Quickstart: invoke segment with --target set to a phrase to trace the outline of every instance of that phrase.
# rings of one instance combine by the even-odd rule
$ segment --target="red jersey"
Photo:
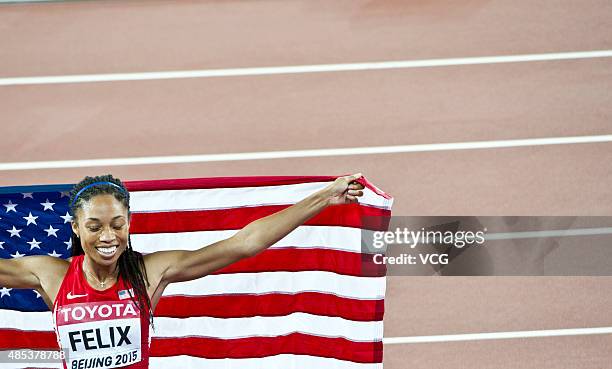
[[[128,288],[124,280],[120,276],[116,284],[104,291],[94,290],[86,280],[83,271],[84,254],[74,257],[64,278],[53,307],[53,315],[54,327],[59,345],[66,355],[64,369],[102,369],[119,368],[148,369],[150,344],[148,311],[141,312],[130,297],[134,290]]]

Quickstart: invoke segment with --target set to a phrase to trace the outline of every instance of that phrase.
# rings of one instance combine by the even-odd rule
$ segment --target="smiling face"
[[[100,194],[83,203],[76,213],[75,220],[72,225],[72,229],[79,237],[84,253],[95,263],[104,267],[115,266],[120,256],[126,249],[128,244],[129,224],[128,209],[112,195],[108,194]]]

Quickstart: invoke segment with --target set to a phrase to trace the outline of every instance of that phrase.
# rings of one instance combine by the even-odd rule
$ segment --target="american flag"
[[[385,276],[385,269],[364,267],[364,255],[361,251],[361,230],[367,228],[382,229],[390,214],[392,198],[363,178],[366,187],[359,203],[329,207],[265,251],[197,280],[168,285],[155,311],[155,331],[152,338],[150,368],[320,368],[365,369],[382,368],[382,349]],[[144,253],[172,249],[194,250],[230,236],[250,222],[278,211],[327,186],[335,177],[233,177],[125,182],[131,194],[132,221],[130,229],[134,249]],[[0,188],[0,257],[9,259],[32,255],[47,255],[68,259],[71,254],[68,194],[72,184]],[[50,312],[36,291],[12,289],[0,286],[0,351],[23,348],[48,350],[57,348]]]

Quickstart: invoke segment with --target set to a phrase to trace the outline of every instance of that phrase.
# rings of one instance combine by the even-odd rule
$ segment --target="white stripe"
[[[187,296],[240,294],[261,294],[280,293],[293,294],[301,292],[318,292],[331,294],[343,297],[366,300],[384,299],[386,284],[385,277],[359,277],[335,274],[330,272],[316,271],[302,271],[300,272],[277,272],[241,273],[218,275],[211,275],[195,280],[170,284],[164,291],[164,296],[180,295]]]
[[[383,369],[383,363],[358,363],[330,358],[326,358],[304,355],[281,354],[262,358],[230,359],[207,359],[188,356],[158,357],[150,357],[150,369],[182,368],[215,369],[256,369],[271,368],[294,369],[311,369],[315,368],[330,369]]]
[[[433,59],[373,62],[287,66],[221,69],[195,70],[102,74],[50,76],[6,78],[0,78],[0,86],[7,86],[41,84],[84,83],[99,82],[171,79],[252,76],[333,72],[397,69],[487,64],[527,62],[599,58],[612,57],[612,50],[596,50],[589,51],[515,55]]]
[[[59,363],[39,363],[41,362],[33,363],[16,363],[12,362],[10,363],[0,363],[0,369],[14,369],[37,368],[52,368],[63,369],[63,364]]]
[[[273,245],[271,248],[281,248],[292,247],[306,249],[319,249],[338,250],[352,252],[361,252],[361,236],[362,230],[357,228],[326,226],[300,226]],[[131,235],[134,249],[140,252],[145,253],[168,250],[196,250],[216,242],[230,237],[239,231],[237,230],[227,230],[223,231],[201,231],[177,233],[135,234]]]
[[[207,210],[274,205],[286,205],[295,203],[316,192],[330,185],[331,182],[314,182],[306,183],[272,186],[228,188],[194,189],[147,191],[136,191],[130,192],[130,204],[132,212],[148,212],[194,210]],[[391,201],[377,194],[368,188],[365,188],[363,197],[359,198],[359,202],[366,205],[389,209],[391,205]]]
[[[263,317],[259,316],[243,318],[222,318],[202,317],[178,318],[156,317],[154,337],[165,337],[169,338],[184,337],[207,337],[227,339],[232,339],[254,337],[270,337],[286,335],[293,333],[302,333],[321,337],[342,338],[357,342],[364,342],[381,341],[383,334],[383,321],[354,321],[341,318],[315,315],[304,313],[293,313],[285,316]]]
[[[51,311],[41,312],[23,312],[11,310],[2,310],[0,314],[0,328],[5,329],[16,329],[26,331],[53,331],[53,321]]]
[[[498,332],[448,335],[421,336],[403,337],[390,337],[382,339],[384,344],[403,344],[426,343],[450,342],[484,340],[526,338],[549,337],[589,335],[612,334],[612,327],[597,327],[595,328],[585,328],[565,329],[547,330],[525,331]]]
[[[166,156],[117,158],[107,159],[73,160],[18,162],[0,163],[0,171],[96,167],[164,164],[175,164],[213,162],[253,160],[343,156],[386,154],[482,149],[489,149],[567,144],[612,142],[612,135],[594,135],[592,136],[580,136],[503,140],[424,144],[341,148],[329,149],[296,150],[282,151],[253,152],[218,154]]]

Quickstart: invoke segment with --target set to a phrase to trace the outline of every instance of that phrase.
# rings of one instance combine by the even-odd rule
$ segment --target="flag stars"
[[[3,246],[5,243],[5,242],[0,241],[0,249],[4,249]]]
[[[13,204],[11,200],[8,200],[10,201],[6,204],[4,204],[2,205],[6,207],[6,213],[10,212],[11,211],[16,212],[16,206],[18,206],[18,204]]]
[[[59,216],[63,219],[64,219],[64,224],[67,223],[71,222],[73,218],[68,212],[65,213],[67,214],[63,216]]]
[[[12,230],[5,230],[11,234],[11,238],[15,236],[19,238],[21,238],[20,233],[23,230],[21,229],[16,229],[14,225],[13,224]]]
[[[35,238],[31,239],[33,240],[26,243],[30,244],[30,251],[36,248],[40,249],[40,247],[39,245],[43,242],[37,241]]]
[[[23,199],[24,199],[28,198],[33,199],[33,193],[20,193],[23,195]]]
[[[10,298],[10,292],[12,289],[13,288],[8,288],[4,287],[0,289],[0,298],[4,297],[5,296],[9,296]]]
[[[67,240],[69,241],[65,241],[63,242],[67,245],[67,249],[70,249],[72,246],[72,239]]]
[[[16,258],[20,258],[26,255],[24,254],[20,254],[19,251],[15,251],[17,252],[15,254],[11,254],[11,257]]]
[[[36,294],[36,298],[41,298],[41,297],[40,293],[36,290],[31,290]]]
[[[56,252],[54,249],[52,253],[48,253],[49,256],[56,257],[61,257],[61,254],[57,253]]]
[[[46,199],[47,200],[43,203],[39,203],[44,207],[43,210],[44,211],[49,210],[54,211],[53,206],[56,204],[48,201],[50,200]]]
[[[71,196],[70,195],[70,192],[68,191],[64,191],[60,192],[60,198],[67,197]]]
[[[30,211],[28,217],[23,217],[23,219],[27,220],[27,222],[26,226],[30,225],[31,224],[37,225],[36,220],[39,217],[37,216],[33,216],[31,212]]]
[[[57,238],[57,234],[56,234],[59,229],[54,228],[50,225],[49,224],[49,228],[44,230],[46,233],[47,231],[47,237],[50,237],[52,235]]]

